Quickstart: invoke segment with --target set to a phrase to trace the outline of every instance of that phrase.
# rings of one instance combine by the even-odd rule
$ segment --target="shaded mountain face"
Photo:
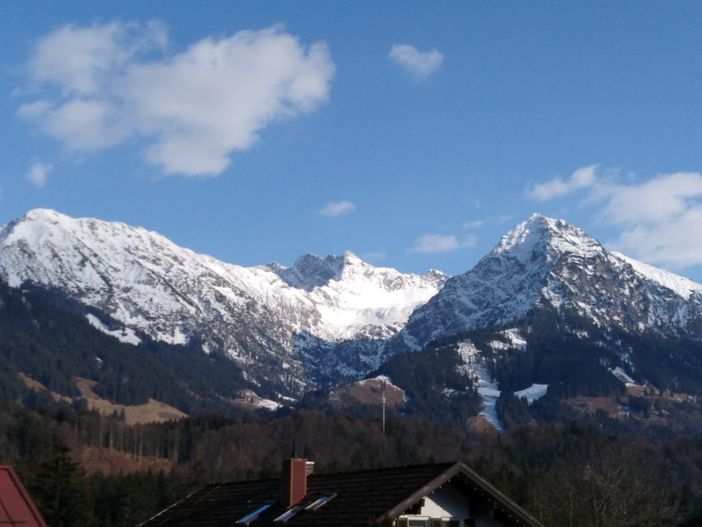
[[[292,267],[288,268],[273,263],[270,267],[284,282],[293,287],[308,291],[312,291],[317,287],[322,287],[329,284],[332,279],[339,281],[341,279],[344,268],[347,263],[353,266],[354,255],[348,252],[341,256],[330,255],[324,258],[311,254],[304,255],[297,260]]]
[[[396,340],[412,349],[421,349],[432,341],[475,330],[512,326],[540,310],[549,310],[558,315],[579,318],[606,332],[616,329],[635,334],[650,332],[665,336],[702,337],[702,285],[609,251],[581,230],[564,222],[534,214],[503,237],[498,245],[469,271],[448,280],[441,292],[424,305],[417,308]]]
[[[222,355],[205,355],[195,346],[172,345],[151,340],[148,336],[131,331],[102,313],[67,297],[60,291],[25,283],[21,288],[10,288],[0,280],[0,399],[7,401],[21,399],[23,386],[30,385],[36,390],[31,399],[37,397],[50,400],[50,393],[62,395],[64,401],[81,399],[80,380],[90,383],[91,391],[100,397],[122,405],[144,405],[152,398],[176,407],[186,413],[218,412],[228,414],[240,412],[236,399],[240,390],[252,387],[236,364]]]
[[[72,218],[51,210],[36,209],[0,230],[0,277],[14,288],[27,281],[61,290],[71,298],[102,311],[129,328],[143,332],[157,341],[182,345],[196,341],[206,353],[221,353],[233,359],[254,385],[274,386],[281,394],[295,395],[317,385],[358,377],[382,363],[381,343],[402,328],[412,311],[435,294],[446,279],[439,272],[420,276],[371,266],[351,253],[323,258],[306,254],[289,269],[276,264],[254,267],[235,266],[178,246],[159,234],[120,223]]]

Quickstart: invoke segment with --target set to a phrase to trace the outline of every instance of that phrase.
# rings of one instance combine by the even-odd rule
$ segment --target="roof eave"
[[[22,484],[20,478],[14,470],[12,466],[8,465],[0,465],[0,470],[6,470],[20,496],[26,504],[35,520],[40,527],[48,527],[42,516],[26,490]]]
[[[509,513],[529,527],[544,527],[540,522],[503,493],[465,464],[458,462],[451,466],[445,471],[431,480],[409,496],[381,516],[379,520],[385,517],[394,518],[398,516],[413,505],[420,499],[428,495],[441,486],[460,473],[464,475],[474,484],[500,503]]]
[[[387,511],[379,518],[388,517],[393,518],[401,514],[420,499],[429,494],[455,476],[461,471],[461,463],[455,463],[446,470],[431,480],[391,509]]]

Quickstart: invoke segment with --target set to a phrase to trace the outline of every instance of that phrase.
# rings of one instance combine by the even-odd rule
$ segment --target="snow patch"
[[[494,340],[489,343],[489,346],[496,351],[502,351],[512,349],[517,349],[522,351],[526,350],[527,342],[526,338],[522,336],[517,328],[511,328],[501,332],[501,335],[505,338],[506,342],[501,340]]]
[[[530,387],[514,392],[514,395],[519,398],[526,399],[528,404],[531,405],[535,401],[546,395],[548,388],[549,384],[539,384],[534,383]]]
[[[498,384],[495,380],[489,378],[484,372],[476,371],[479,386],[477,390],[483,401],[483,408],[478,415],[482,416],[499,431],[504,431],[505,429],[498,417],[496,409],[496,402],[500,395]]]
[[[275,411],[284,405],[272,400],[260,397],[255,391],[249,389],[239,390],[239,392],[234,402],[255,408],[258,408],[270,411]]]
[[[261,398],[255,403],[257,407],[267,410],[272,411],[277,411],[282,406],[279,402],[273,401],[269,399]]]
[[[493,379],[479,359],[480,352],[470,339],[458,343],[457,350],[458,354],[463,363],[457,367],[458,372],[471,378],[472,382],[483,402],[483,407],[479,414],[485,418],[493,427],[499,431],[505,431],[504,425],[500,421],[497,415],[496,408],[496,403],[500,393],[499,387],[497,381]]]
[[[140,344],[141,340],[131,328],[125,327],[120,330],[111,330],[93,314],[87,314],[86,318],[91,325],[100,332],[113,337],[126,344],[130,344],[135,346]],[[101,365],[103,360],[96,358]]]
[[[185,345],[188,343],[189,339],[188,335],[179,327],[175,327],[172,332],[167,334],[163,333],[159,334],[160,340],[168,343],[174,345]]]
[[[356,382],[361,385],[365,385],[371,383],[385,383],[386,386],[389,386],[400,393],[404,402],[408,402],[408,398],[404,390],[392,382],[391,378],[385,375],[378,375],[378,376],[371,378],[364,379]]]
[[[527,341],[525,337],[522,336],[517,328],[511,328],[502,332],[508,339],[512,347],[521,350],[525,350],[527,345]]]
[[[378,375],[378,376],[371,378],[361,379],[363,380],[358,381],[359,384],[364,385],[370,382],[376,382],[383,383],[383,382],[389,385],[395,386],[389,377],[385,375]]]
[[[610,372],[628,387],[633,386],[637,384],[634,379],[629,376],[624,369],[618,366],[613,369],[609,369]]]
[[[442,394],[447,398],[452,398],[457,396],[461,393],[457,390],[450,388],[447,387],[442,390]]]

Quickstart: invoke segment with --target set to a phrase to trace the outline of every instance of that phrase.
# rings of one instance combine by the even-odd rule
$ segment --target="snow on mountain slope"
[[[378,368],[391,352],[421,348],[435,339],[452,338],[480,328],[494,331],[481,347],[484,352],[526,351],[529,346],[529,326],[520,323],[532,312],[554,313],[560,320],[578,316],[588,324],[565,329],[574,335],[588,336],[596,327],[606,334],[612,327],[638,334],[650,331],[702,340],[702,285],[609,251],[581,230],[562,221],[534,215],[501,238],[499,244],[467,273],[448,279],[435,270],[420,276],[372,266],[349,252],[336,256],[303,255],[290,268],[275,264],[243,268],[182,248],[157,233],[119,223],[71,218],[51,210],[37,209],[0,229],[0,277],[16,288],[27,280],[58,289],[83,303],[99,309],[125,327],[114,332],[96,318],[93,325],[118,337],[138,339],[135,330],[165,342],[194,346],[209,353],[224,353],[237,363],[262,397],[298,396],[308,389],[357,379]],[[512,388],[525,388],[537,379]]]
[[[386,338],[399,331],[415,308],[436,294],[446,278],[438,272],[421,276],[370,266],[351,253],[323,258],[305,254],[290,269],[276,264],[248,268],[229,264],[178,246],[159,234],[125,224],[85,218],[75,219],[51,210],[36,209],[7,225],[0,233],[0,276],[15,288],[26,280],[58,288],[85,304],[99,308],[127,327],[138,329],[156,339],[177,344],[194,343],[209,352],[222,351],[238,362],[253,381],[295,394],[319,378],[360,375],[378,366],[378,339]],[[354,354],[332,356],[335,344],[350,340],[362,341],[365,345]]]
[[[363,261],[348,250],[341,256],[330,255],[324,258],[309,254],[300,257],[290,269],[278,265],[267,266],[296,291],[303,289],[318,307],[325,334],[318,334],[329,340],[352,339],[364,334],[378,338],[391,336],[405,324],[412,311],[436,293],[446,278],[441,272],[431,271],[423,276],[401,273],[391,268],[377,268]]]
[[[634,259],[617,252],[612,252],[613,255],[620,258],[633,267],[635,271],[644,277],[657,283],[673,291],[683,298],[688,299],[695,293],[702,293],[702,284],[699,284],[689,279],[638,261]]]
[[[140,344],[141,340],[135,333],[133,329],[127,328],[112,330],[93,314],[89,314],[85,317],[93,327],[103,333],[111,336],[123,343],[130,344],[136,346]]]
[[[699,338],[702,334],[702,286],[683,278],[607,251],[602,245],[579,229],[564,222],[535,214],[504,236],[496,247],[467,272],[449,279],[438,295],[412,313],[407,325],[396,338],[396,342],[416,350],[435,339],[448,337],[477,329],[506,326],[520,320],[534,310],[548,308],[562,314],[576,314],[603,329],[614,327],[638,333],[651,330],[664,334],[687,334]]]

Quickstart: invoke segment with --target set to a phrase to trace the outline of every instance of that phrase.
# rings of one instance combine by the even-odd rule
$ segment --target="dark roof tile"
[[[314,474],[308,477],[307,495],[301,503],[303,508],[322,496],[336,495],[331,501],[314,511],[302,510],[283,524],[272,521],[285,512],[280,502],[280,479],[223,483],[208,485],[143,523],[142,527],[235,527],[235,522],[267,503],[273,504],[252,523],[252,527],[270,527],[283,525],[291,527],[341,526],[348,527],[365,527],[408,500],[416,500],[428,484],[449,479],[460,473],[483,486],[487,485],[489,493],[501,501],[509,502],[506,510],[519,514],[521,509],[464,465],[453,463],[444,463],[325,474]],[[525,521],[514,525],[540,526],[524,512]]]

